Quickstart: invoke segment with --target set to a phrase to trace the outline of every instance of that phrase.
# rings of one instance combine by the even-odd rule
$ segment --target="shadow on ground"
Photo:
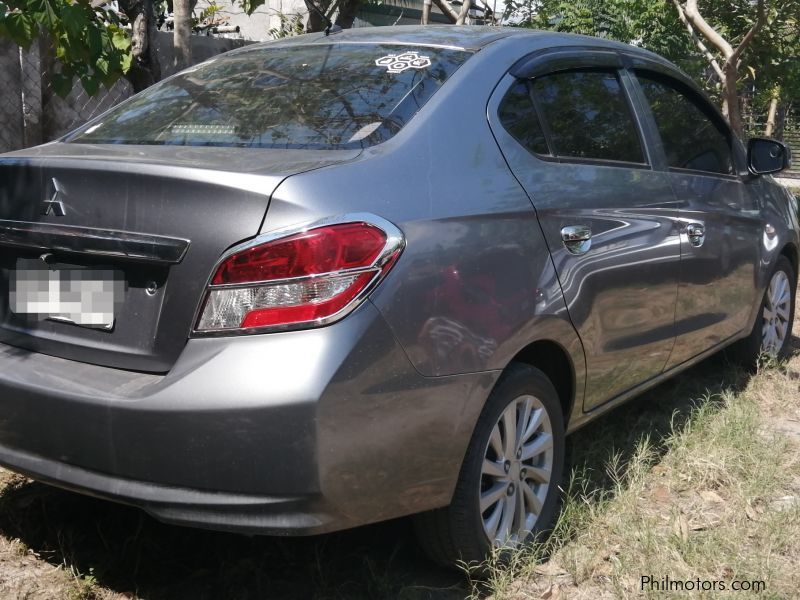
[[[101,588],[151,599],[258,598],[462,598],[470,593],[464,575],[430,565],[420,553],[407,519],[314,538],[253,538],[163,525],[138,510],[74,494],[21,479],[0,491],[0,533],[20,540],[44,560],[93,577]],[[639,440],[648,435],[656,442],[669,432],[673,423],[680,424],[690,418],[692,407],[725,389],[738,390],[746,384],[749,375],[716,356],[595,422],[571,437],[573,466],[586,472],[593,488],[611,490],[613,486],[603,466],[612,454],[619,454],[623,462],[631,456]]]

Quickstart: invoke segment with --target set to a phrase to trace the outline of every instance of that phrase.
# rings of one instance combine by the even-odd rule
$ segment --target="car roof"
[[[273,47],[278,46],[321,44],[334,43],[373,43],[411,45],[437,47],[447,47],[475,51],[503,39],[527,37],[534,41],[536,47],[575,45],[622,50],[665,61],[653,53],[624,43],[588,36],[517,27],[497,26],[417,25],[401,25],[399,26],[361,27],[335,31],[328,35],[321,33],[306,34],[247,46],[239,51],[267,46]]]

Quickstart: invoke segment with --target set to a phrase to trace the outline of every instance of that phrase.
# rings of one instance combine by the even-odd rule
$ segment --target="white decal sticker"
[[[391,54],[380,58],[375,61],[376,66],[386,66],[389,73],[399,73],[410,68],[417,69],[425,68],[431,66],[431,61],[429,57],[413,52],[406,52],[398,55]]]

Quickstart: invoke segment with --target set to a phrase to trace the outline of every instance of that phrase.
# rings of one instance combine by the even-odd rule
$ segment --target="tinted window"
[[[530,94],[529,86],[527,82],[520,81],[514,85],[504,98],[499,110],[499,117],[502,124],[511,135],[531,152],[545,155],[550,153],[547,144],[541,125],[534,108]]]
[[[85,143],[159,144],[301,148],[359,148],[380,143],[398,132],[469,56],[468,52],[439,48],[415,48],[367,44],[320,44],[311,46],[261,47],[220,57],[153,86],[85,126],[67,141]]]
[[[555,156],[644,163],[643,154],[635,123],[622,87],[616,75],[609,72],[587,71],[573,71],[552,74],[537,78],[532,83],[533,98],[546,127],[551,151]]]
[[[733,164],[729,134],[724,128],[713,120],[691,99],[675,88],[660,80],[639,73],[638,78],[645,96],[649,103],[661,137],[669,166],[673,168],[677,168],[727,174],[733,173]]]

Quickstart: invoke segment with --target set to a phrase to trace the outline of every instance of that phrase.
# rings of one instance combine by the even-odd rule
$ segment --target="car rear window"
[[[68,142],[100,144],[142,144],[279,148],[342,149],[367,147],[386,141],[402,128],[472,53],[463,50],[408,46],[342,43],[253,49],[213,59],[155,85],[87,124],[67,138]]]

